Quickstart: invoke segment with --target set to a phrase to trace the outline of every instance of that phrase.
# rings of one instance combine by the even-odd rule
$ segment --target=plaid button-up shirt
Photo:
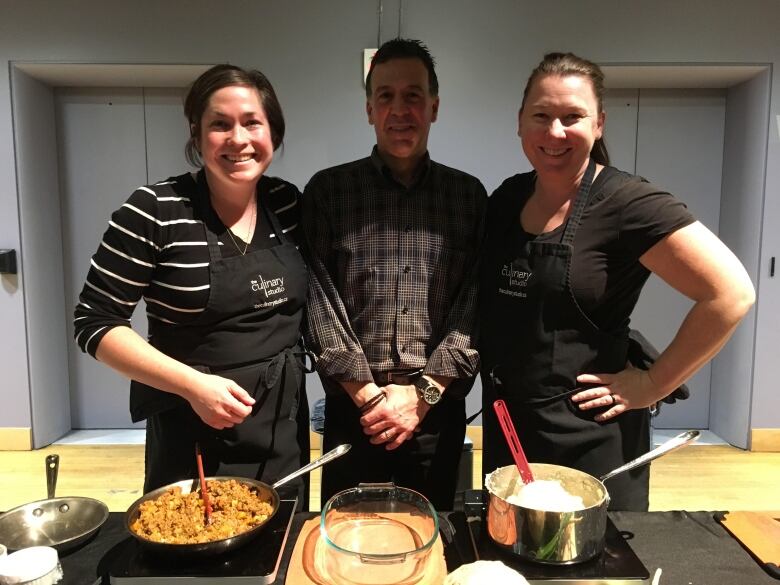
[[[473,342],[476,323],[478,258],[482,241],[487,196],[483,186],[475,177],[426,159],[422,174],[410,189],[394,180],[375,149],[370,157],[318,172],[308,184],[302,199],[302,223],[308,247],[310,276],[306,342],[319,357],[318,368],[321,374],[338,381],[372,381],[372,371],[423,368],[426,374],[470,379],[477,372],[480,362]]]

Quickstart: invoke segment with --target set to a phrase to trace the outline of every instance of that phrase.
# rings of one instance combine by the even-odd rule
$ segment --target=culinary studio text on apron
[[[574,238],[587,205],[596,164],[591,161],[583,179],[560,242],[544,242],[522,233],[518,222],[521,204],[496,247],[483,269],[490,276],[483,280],[487,316],[483,332],[483,394],[484,470],[491,471],[497,467],[511,464],[512,460],[491,405],[499,397],[506,401],[525,452],[530,461],[565,465],[598,476],[649,450],[649,417],[646,409],[628,411],[604,423],[592,419],[601,409],[582,411],[569,398],[580,389],[575,378],[582,373],[612,373],[625,369],[627,352],[627,331],[612,334],[602,331],[582,312],[573,295],[569,281]],[[614,509],[647,509],[647,466],[610,480],[608,487]]]
[[[233,380],[256,400],[251,414],[242,423],[231,428],[217,430],[205,425],[186,402],[176,396],[133,382],[131,389],[131,412],[135,421],[147,417],[147,477],[145,491],[191,476],[189,463],[194,461],[193,441],[200,441],[207,475],[237,475],[257,478],[269,483],[300,467],[303,456],[299,428],[300,422],[308,434],[308,408],[303,391],[303,352],[298,344],[300,327],[307,289],[307,270],[299,252],[283,233],[275,214],[269,212],[259,197],[258,204],[279,241],[279,245],[238,256],[222,257],[217,236],[208,225],[221,225],[208,202],[208,190],[200,173],[198,200],[204,223],[210,258],[210,293],[206,309],[195,322],[176,328],[150,326],[150,343],[164,353],[199,370]]]

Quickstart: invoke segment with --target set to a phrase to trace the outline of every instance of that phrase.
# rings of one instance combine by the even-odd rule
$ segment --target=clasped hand
[[[370,442],[375,445],[384,444],[387,450],[394,450],[413,436],[430,407],[425,402],[420,400],[413,385],[401,385],[391,384],[379,389],[386,393],[386,398],[380,402],[361,417],[360,422],[365,433],[371,437]]]

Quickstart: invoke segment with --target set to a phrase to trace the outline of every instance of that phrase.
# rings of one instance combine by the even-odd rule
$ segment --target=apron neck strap
[[[210,191],[206,179],[205,172],[202,168],[196,175],[197,193],[195,204],[198,208],[200,214],[203,219],[203,223],[211,260],[216,259],[221,257],[218,238],[209,225],[220,225],[221,221],[210,203]]]
[[[269,222],[276,237],[280,244],[284,244],[287,243],[287,237],[283,230],[276,214],[276,213],[269,209],[265,201],[265,197],[258,196],[258,204],[261,208],[265,217]]]
[[[205,172],[202,170],[197,173],[196,180],[198,191],[198,196],[195,203],[200,208],[201,216],[208,219],[216,225],[222,223],[212,206],[210,202],[210,192],[205,176]],[[283,230],[275,213],[268,209],[265,200],[266,198],[256,191],[256,197],[258,208],[258,213],[262,213],[264,217],[269,223],[280,244],[287,243],[288,239]],[[213,259],[221,256],[218,239],[214,233],[206,226],[206,234],[209,248]]]
[[[576,198],[573,204],[573,208],[566,225],[564,233],[562,237],[561,243],[569,245],[573,243],[576,232],[588,203],[591,187],[595,173],[596,165],[595,161],[591,158],[581,181]]]

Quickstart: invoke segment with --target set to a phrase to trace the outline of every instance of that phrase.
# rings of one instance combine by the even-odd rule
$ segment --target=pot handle
[[[646,464],[655,459],[672,451],[696,441],[700,435],[700,431],[696,430],[690,430],[680,434],[673,438],[665,442],[656,448],[600,477],[600,480],[603,482],[618,474]]]
[[[55,493],[58,475],[59,459],[59,455],[55,454],[51,454],[46,457],[45,461],[46,467],[47,489],[47,498],[52,500],[55,496]]]

